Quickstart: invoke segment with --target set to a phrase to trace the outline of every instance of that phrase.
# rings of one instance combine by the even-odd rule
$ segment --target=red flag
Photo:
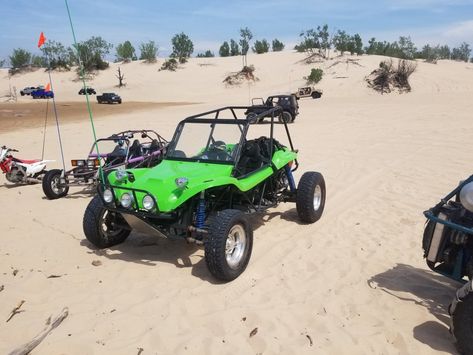
[[[45,92],[49,92],[50,90],[50,83],[48,83],[45,88]]]
[[[46,39],[46,37],[45,37],[43,32],[41,32],[38,43],[38,48],[39,48],[45,43]]]

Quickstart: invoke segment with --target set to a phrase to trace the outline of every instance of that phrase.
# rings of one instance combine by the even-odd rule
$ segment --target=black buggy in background
[[[122,167],[127,168],[152,167],[158,164],[162,159],[168,142],[154,130],[146,130],[130,130],[117,133],[105,138],[98,139],[92,146],[86,159],[75,159],[71,160],[72,169],[68,170],[63,175],[63,170],[59,169],[54,169],[47,172],[42,182],[43,191],[48,199],[57,199],[66,196],[70,186],[83,186],[95,189],[99,180],[99,167],[102,166],[102,170],[105,175],[114,170]],[[97,154],[96,148],[98,145],[100,155]]]

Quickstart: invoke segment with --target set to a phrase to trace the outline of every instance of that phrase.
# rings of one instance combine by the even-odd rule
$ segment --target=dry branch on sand
[[[55,317],[53,321],[51,321],[51,317],[47,318],[46,324],[43,330],[29,342],[10,352],[9,355],[26,355],[30,353],[34,348],[40,344],[49,333],[61,324],[64,319],[68,316],[68,309],[67,307],[62,310],[60,314]]]
[[[21,309],[20,311],[20,309],[25,302],[24,300],[21,300],[16,307],[14,307],[6,321],[7,322],[8,322],[17,314],[23,312]]]
[[[410,75],[416,70],[417,66],[415,62],[404,60],[399,60],[396,68],[391,60],[381,62],[379,68],[373,71],[366,79],[368,86],[382,94],[386,92],[387,94],[397,89],[400,93],[412,91],[409,81]]]
[[[239,85],[243,83],[245,81],[256,81],[260,80],[258,78],[254,76],[255,67],[252,65],[249,66],[244,66],[241,71],[233,73],[232,73],[226,77],[223,81],[225,84],[230,85]]]

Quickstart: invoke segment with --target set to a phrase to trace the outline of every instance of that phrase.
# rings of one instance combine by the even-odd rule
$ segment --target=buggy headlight
[[[117,171],[116,169],[115,176],[117,181],[120,182],[124,181],[127,177],[128,175],[126,171],[122,169],[118,169]]]
[[[145,209],[149,211],[153,209],[155,204],[154,199],[149,195],[145,195],[142,200],[142,204]]]
[[[122,206],[122,207],[126,208],[130,208],[132,206],[133,202],[133,197],[128,193],[124,193],[121,197],[120,202]]]
[[[469,182],[471,183],[468,183],[464,186],[462,188],[459,195],[460,201],[464,208],[471,212],[473,212],[473,182]]]
[[[105,189],[103,193],[103,198],[106,203],[111,203],[113,200],[113,194],[111,190],[109,189]]]

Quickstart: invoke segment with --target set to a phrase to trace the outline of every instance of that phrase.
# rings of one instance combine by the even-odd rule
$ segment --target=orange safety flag
[[[50,91],[50,83],[48,83],[45,88],[46,93],[47,92]]]
[[[38,48],[39,48],[45,43],[46,39],[46,37],[45,37],[43,32],[41,32],[38,43]]]

